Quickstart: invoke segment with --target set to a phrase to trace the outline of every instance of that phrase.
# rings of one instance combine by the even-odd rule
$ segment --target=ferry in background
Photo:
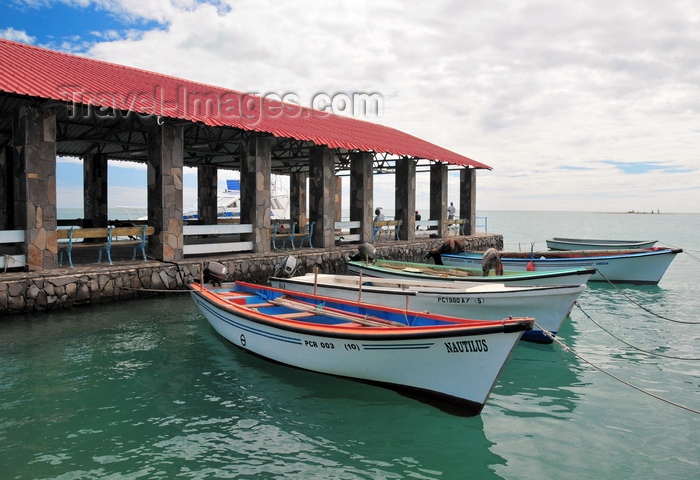
[[[240,218],[240,212],[241,202],[240,195],[240,180],[227,179],[226,184],[227,188],[222,192],[217,195],[217,219],[225,219]],[[281,220],[290,218],[290,213],[289,209],[290,201],[289,193],[274,181],[271,186],[271,218]],[[183,220],[198,220],[198,209],[196,204],[183,209]]]

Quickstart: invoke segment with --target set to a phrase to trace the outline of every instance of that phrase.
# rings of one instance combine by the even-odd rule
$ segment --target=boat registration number
[[[457,297],[445,296],[437,297],[437,302],[441,304],[482,304],[486,303],[486,299],[482,297]]]

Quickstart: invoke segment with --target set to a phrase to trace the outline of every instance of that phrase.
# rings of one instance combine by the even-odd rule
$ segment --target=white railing
[[[0,253],[0,269],[4,270],[8,268],[18,268],[26,266],[26,259],[25,255],[11,254],[4,254]],[[24,243],[25,239],[25,230],[5,230],[0,232],[0,244],[11,244]]]
[[[253,242],[249,241],[241,241],[232,236],[243,234],[252,233],[252,224],[218,224],[216,225],[187,225],[183,226],[183,234],[186,240],[183,249],[183,255],[211,254],[224,253],[240,251],[253,251]]]
[[[336,237],[336,241],[340,241],[344,243],[353,242],[360,242],[360,234],[350,234],[350,230],[354,228],[361,228],[361,221],[335,221],[334,227],[336,232],[335,237]]]

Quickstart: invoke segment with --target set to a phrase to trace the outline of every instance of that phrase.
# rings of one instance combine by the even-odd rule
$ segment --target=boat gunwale
[[[583,292],[586,288],[586,284],[574,285],[555,285],[520,285],[506,286],[505,290],[468,291],[471,287],[455,287],[447,285],[443,288],[439,286],[417,287],[405,290],[394,287],[379,285],[362,285],[362,291],[380,294],[404,295],[413,297],[438,295],[469,296],[485,297],[506,295],[511,296],[529,295],[535,293],[545,293],[557,290],[571,290],[570,294]],[[347,291],[359,291],[358,285],[328,282],[321,280],[317,285]],[[307,275],[288,278],[270,277],[270,281],[275,281],[307,285],[314,285],[313,281],[300,280]],[[359,275],[350,275],[354,278],[359,278]],[[375,277],[370,277],[374,282]]]
[[[470,271],[476,271],[478,269],[456,266],[434,265],[424,264],[435,270],[435,267],[444,267],[447,275],[441,276],[422,271],[418,272],[411,272],[378,265],[369,264],[362,261],[348,261],[347,264],[356,267],[378,272],[389,271],[396,275],[403,276],[410,278],[419,279],[426,277],[431,277],[457,281],[475,281],[497,283],[505,283],[526,280],[533,280],[556,277],[563,277],[585,275],[592,275],[596,273],[597,269],[593,267],[581,266],[552,271],[510,272],[510,275],[495,276],[468,276],[450,275],[447,270],[455,269],[467,272]],[[418,267],[410,267],[411,262],[396,261],[388,260],[381,260],[384,262],[394,262],[398,264],[405,264],[407,268],[420,268]],[[450,254],[455,257],[460,257],[456,254]]]
[[[406,312],[415,316],[424,316],[448,322],[448,325],[387,327],[374,327],[357,324],[357,326],[338,326],[307,322],[291,319],[281,319],[272,315],[254,311],[248,308],[225,301],[219,294],[209,289],[188,285],[193,294],[212,307],[251,322],[289,332],[318,337],[371,341],[437,339],[505,333],[523,332],[533,329],[534,319],[526,317],[508,318],[490,321],[462,319],[435,314],[430,314],[367,304],[362,305],[374,309],[392,311],[402,314]],[[296,292],[291,292],[271,287],[264,287],[291,296],[313,297],[313,295]],[[320,299],[326,299],[331,302],[351,304],[356,303],[328,297],[316,296]],[[242,282],[234,282],[257,288],[261,286]],[[272,307],[276,305],[261,298],[261,301]],[[362,317],[362,315],[348,314],[348,316]]]

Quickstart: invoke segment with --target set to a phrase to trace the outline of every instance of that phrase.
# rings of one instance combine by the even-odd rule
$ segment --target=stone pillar
[[[197,206],[198,208],[198,223],[205,225],[213,225],[218,223],[217,220],[218,213],[217,208],[217,177],[218,171],[216,167],[211,165],[198,165],[197,168],[198,192],[197,190],[198,200]]]
[[[415,236],[415,224],[416,176],[416,160],[409,158],[402,158],[396,161],[396,176],[395,219],[402,220],[402,225],[399,231],[399,238],[402,240],[412,240]]]
[[[309,177],[310,181],[309,195],[310,213],[309,222],[315,221],[313,240],[314,247],[328,248],[334,245],[335,235],[334,223],[335,219],[335,210],[332,204],[335,197],[335,151],[325,146],[317,146],[310,149]]]
[[[290,216],[292,220],[297,222],[298,231],[303,231],[303,228],[308,224],[307,211],[307,173],[297,173],[290,174]]]
[[[337,176],[336,176],[334,201],[335,211],[335,218],[334,216],[335,221],[342,221],[342,192],[343,194],[342,178]]]
[[[369,152],[351,152],[350,157],[350,221],[361,221],[361,227],[359,231],[351,230],[351,234],[360,233],[360,242],[365,243],[372,241],[373,219],[373,154]]]
[[[84,227],[91,227],[104,228],[108,226],[108,164],[106,155],[98,153],[84,155],[83,161],[83,174],[84,216]]]
[[[166,124],[162,125],[155,125],[148,130],[148,223],[155,228],[155,234],[149,237],[149,253],[159,260],[164,261],[182,261],[184,240],[183,233],[183,187],[182,183],[183,167],[183,127]]]
[[[474,235],[476,226],[476,169],[470,168],[465,168],[460,171],[460,208],[459,215],[461,219],[466,219],[468,222],[464,230],[466,235]]]
[[[447,164],[437,163],[431,163],[430,170],[430,220],[438,219],[438,234],[441,238],[447,235],[447,214],[448,172],[448,168]]]
[[[24,229],[25,233],[24,253],[30,270],[48,270],[55,269],[57,265],[57,245],[56,162],[56,115],[54,109],[31,106],[23,106],[14,110],[13,125],[13,161],[16,166],[15,173],[15,200],[14,229]]]
[[[253,251],[257,253],[271,252],[271,236],[270,232],[271,224],[271,136],[250,136],[241,140],[240,150],[241,154],[241,224],[251,224],[253,228],[253,233],[249,235],[242,235],[242,240],[253,241]]]
[[[12,148],[0,148],[0,230],[9,230],[13,228],[14,224],[14,206],[15,202],[14,193],[14,180],[12,156]]]

